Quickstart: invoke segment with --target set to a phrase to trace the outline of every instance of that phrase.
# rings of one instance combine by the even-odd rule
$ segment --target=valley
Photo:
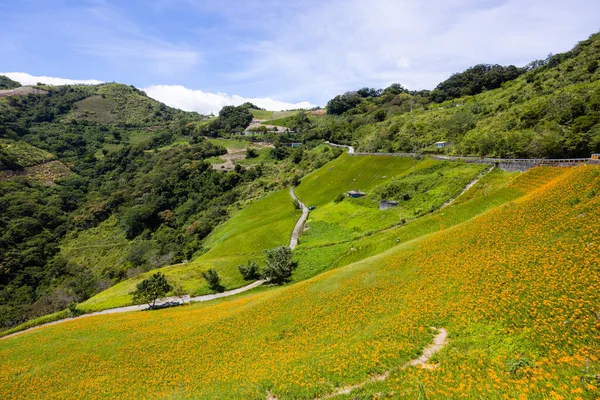
[[[334,96],[321,108],[270,111],[240,97],[210,115],[168,107],[134,86],[116,83],[26,86],[0,75],[0,397],[13,399],[112,398],[203,399],[444,399],[448,398],[597,399],[600,388],[600,82],[600,33],[595,33],[569,50],[520,67],[478,64],[439,83],[433,90],[409,90],[396,83],[382,89],[364,88]]]

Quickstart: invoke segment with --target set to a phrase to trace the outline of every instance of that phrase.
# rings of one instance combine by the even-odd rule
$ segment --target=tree
[[[292,275],[295,265],[292,261],[292,252],[290,248],[286,246],[283,246],[266,251],[267,259],[267,265],[263,270],[262,274],[264,278],[274,283],[279,284],[289,281]]]
[[[0,75],[0,89],[12,89],[20,87],[21,85],[20,83],[10,79],[11,78],[5,77],[7,76]]]
[[[469,68],[463,72],[454,74],[435,88],[431,94],[433,100],[439,102],[468,95],[475,95],[490,90],[498,88],[505,82],[510,81],[515,79],[525,72],[526,68],[518,68],[513,65],[506,66],[483,64],[479,64]]]
[[[137,283],[136,289],[133,293],[133,301],[138,304],[143,303],[148,304],[151,308],[154,307],[157,299],[165,296],[168,292],[172,290],[172,286],[168,282],[164,274],[159,272],[154,274],[149,278],[144,280],[138,284]]]
[[[362,97],[355,92],[347,92],[342,95],[339,95],[330,100],[327,104],[327,113],[333,115],[340,115],[349,110],[359,105],[362,101]]]
[[[222,292],[224,291],[224,287],[220,284],[220,278],[216,270],[212,269],[210,269],[207,271],[202,273],[203,276],[209,285],[210,289],[218,292]]]
[[[248,159],[257,158],[259,155],[257,150],[256,149],[248,148],[246,151],[246,158]]]
[[[240,264],[242,265],[238,265],[238,269],[241,274],[244,278],[244,280],[255,280],[259,278],[260,276],[260,271],[258,265],[255,261],[256,260],[251,260],[246,265]]]
[[[241,129],[245,129],[249,125],[253,118],[252,114],[247,107],[241,106],[236,107],[234,106],[224,106],[219,113],[219,119],[225,126],[229,126],[232,130]]]

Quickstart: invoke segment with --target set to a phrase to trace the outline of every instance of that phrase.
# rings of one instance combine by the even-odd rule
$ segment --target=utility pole
[[[413,143],[413,147],[414,169],[415,174],[417,170],[417,156],[416,151],[417,153],[416,136],[414,131],[414,127],[412,123],[412,114],[414,101],[415,100],[411,99],[410,104],[410,115],[409,120],[411,127]]]

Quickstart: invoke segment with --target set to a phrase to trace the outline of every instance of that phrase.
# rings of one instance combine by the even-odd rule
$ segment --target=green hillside
[[[570,397],[595,398],[598,366],[597,318],[587,310],[596,303],[598,253],[590,233],[598,223],[598,196],[587,195],[600,187],[598,167],[565,168],[550,181],[542,169],[524,173],[523,180],[507,179],[516,188],[532,183],[539,188],[519,199],[453,227],[407,242],[379,255],[295,285],[264,293],[243,295],[235,299],[170,310],[99,316],[72,321],[0,341],[2,391],[29,397],[93,397],[138,396],[194,398],[265,398],[267,391],[279,398],[311,399],[335,392],[337,388],[368,382],[344,398],[400,397],[404,398],[465,396],[479,398],[518,397],[524,393],[535,398]],[[402,367],[406,362],[417,357],[433,338],[431,327],[444,328],[449,332],[448,344],[427,363],[428,368]],[[465,203],[486,190],[484,185],[470,194]],[[370,377],[387,372],[381,380],[369,382]],[[64,373],[55,374],[56,365],[61,365]]]
[[[294,272],[294,280],[303,280],[328,270],[341,267],[379,254],[393,247],[426,235],[443,230],[464,222],[492,209],[520,198],[555,180],[569,170],[560,168],[537,168],[524,174],[495,169],[483,176],[468,191],[461,195],[447,207],[413,220],[407,220],[404,224],[397,220],[393,226],[357,235],[354,237],[340,236],[335,229],[318,229],[321,221],[314,221],[314,212],[308,222],[308,228],[295,252],[294,257],[300,267]]]
[[[0,75],[0,399],[334,399],[600,399],[600,161],[589,155],[600,152],[600,32],[576,44],[572,50],[523,65],[477,64],[455,73],[431,90],[410,90],[395,82],[383,89],[364,87],[332,97],[324,109],[267,111],[250,102],[223,106],[216,116],[183,111],[161,103],[134,86],[112,82],[96,85],[26,86]],[[145,32],[125,28],[132,39],[149,39],[168,51],[167,64],[181,57],[180,79],[206,61],[191,45],[160,40],[162,25]],[[210,102],[243,97],[179,88],[183,101],[203,107]],[[286,102],[308,89],[285,92],[285,84],[271,87]],[[245,92],[250,86],[242,81],[267,70],[253,65],[238,83]],[[103,4],[93,9],[95,17],[121,14]],[[507,158],[581,158],[558,163]],[[140,75],[163,73],[162,61]],[[371,75],[371,81],[391,76],[389,72]],[[507,163],[523,172],[505,172]],[[148,65],[160,58],[150,53]]]
[[[296,190],[297,195],[308,205],[320,206],[332,201],[338,194],[353,190],[367,191],[374,187],[390,180],[395,176],[409,170],[413,165],[413,159],[401,157],[379,157],[375,156],[357,157],[344,154],[320,169],[303,178],[302,182]]]
[[[171,280],[178,283],[185,292],[197,295],[212,293],[201,273],[213,268],[218,272],[226,289],[232,289],[246,284],[236,267],[253,259],[262,264],[264,257],[263,251],[288,244],[291,233],[300,213],[293,205],[287,189],[270,194],[236,212],[224,223],[218,226],[205,241],[204,246],[209,251],[187,263],[158,269]],[[91,311],[131,304],[131,292],[135,289],[135,285],[158,270],[154,270],[125,281],[93,297],[82,304],[82,309]],[[113,252],[117,258],[119,253]]]
[[[45,162],[54,160],[56,157],[48,152],[30,145],[26,142],[0,138],[0,170],[5,169],[20,169],[37,165]]]
[[[411,152],[416,147],[420,153],[444,153],[462,155],[475,155],[511,158],[554,158],[587,157],[600,151],[600,32],[579,43],[569,52],[553,55],[544,60],[535,61],[522,68],[479,65],[453,76],[432,91],[410,91],[396,83],[382,90],[365,88],[334,97],[328,104],[328,116],[310,118],[310,123],[299,129],[307,139],[319,138],[351,144],[359,151],[376,152]],[[438,141],[447,141],[447,147],[441,150],[433,146]],[[481,87],[482,83],[488,82],[489,87]]]

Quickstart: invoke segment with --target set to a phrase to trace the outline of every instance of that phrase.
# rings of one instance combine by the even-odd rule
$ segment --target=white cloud
[[[41,76],[34,76],[30,74],[21,72],[5,72],[7,73],[0,72],[0,74],[8,77],[13,80],[18,82],[22,85],[35,85],[39,82],[40,83],[44,83],[50,85],[59,85],[92,84],[99,84],[104,82],[92,79],[85,80],[61,78],[57,77]]]
[[[170,106],[189,111],[196,111],[203,114],[216,113],[225,105],[239,105],[246,102],[250,102],[259,107],[274,111],[303,108],[307,109],[316,106],[306,101],[292,103],[280,101],[265,97],[259,98],[251,98],[234,95],[230,95],[223,93],[213,93],[190,89],[179,85],[154,85],[143,89],[149,96]]]
[[[431,89],[450,75],[478,63],[494,63],[523,65],[537,58],[544,58],[548,53],[566,51],[598,29],[597,17],[600,13],[600,3],[596,0],[467,0],[431,0],[426,2],[402,0],[334,0],[308,8],[282,23],[261,19],[269,33],[266,39],[245,45],[252,59],[245,69],[230,76],[243,81],[254,80],[267,80],[291,97],[326,99],[345,91],[365,86],[384,87],[396,81],[412,89]]]

